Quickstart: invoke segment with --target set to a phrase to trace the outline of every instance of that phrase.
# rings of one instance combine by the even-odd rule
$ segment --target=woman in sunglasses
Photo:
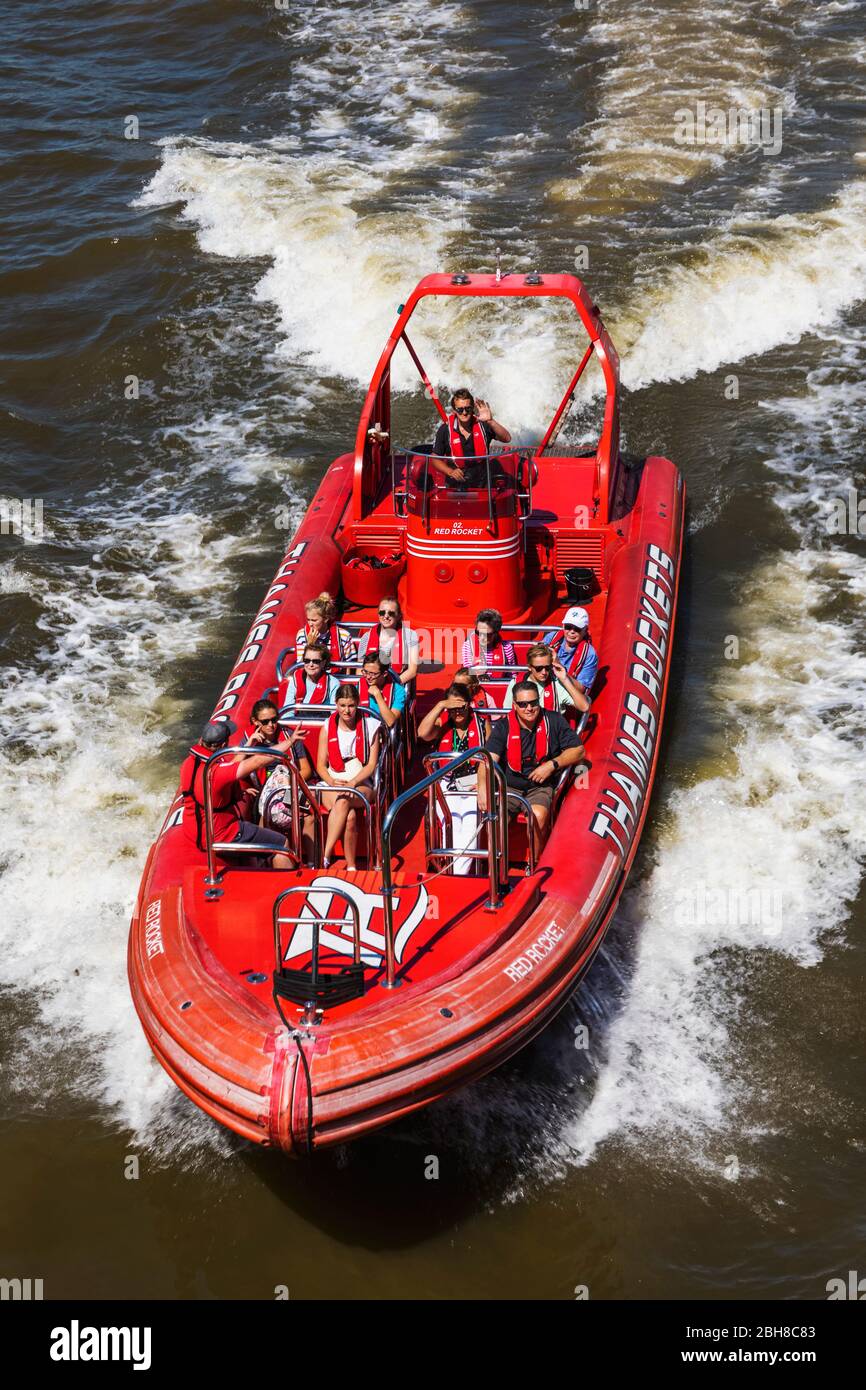
[[[363,658],[368,652],[377,652],[385,666],[391,669],[403,685],[409,685],[417,675],[419,659],[419,637],[404,621],[400,605],[397,597],[389,597],[380,601],[377,612],[378,622],[361,638],[359,655]]]
[[[254,772],[242,785],[252,793],[252,805],[257,804],[259,825],[289,835],[292,829],[292,805],[293,785],[291,776],[283,762],[279,761]],[[281,737],[276,706],[266,698],[254,704],[251,713],[251,724],[239,741],[249,746],[257,746],[264,750],[278,745]],[[303,741],[303,729],[297,728],[289,732],[287,740],[282,744],[282,751],[289,753],[304,779],[309,783],[313,777],[313,768],[308,751]],[[313,817],[309,807],[302,799],[302,833],[304,857],[308,863],[312,862],[314,849],[314,830]]]
[[[332,704],[340,681],[329,673],[330,655],[325,646],[309,642],[304,648],[300,666],[291,672],[282,682],[278,691],[277,700],[281,714],[291,710],[297,705]]]
[[[510,443],[511,435],[508,429],[494,419],[489,404],[481,399],[475,401],[468,388],[460,388],[452,395],[451,404],[453,413],[440,425],[436,435],[431,463],[434,469],[450,481],[472,485],[482,484],[487,472],[482,460],[490,453],[491,440]]]
[[[277,745],[283,735],[278,723],[279,717],[278,708],[272,700],[264,698],[255,702],[251,710],[250,721],[246,728],[235,734],[229,742],[236,745],[269,747]],[[255,811],[255,803],[268,775],[269,768],[261,768],[245,780],[243,786],[248,790],[251,811]],[[301,736],[301,731],[289,733],[289,741],[293,746]]]

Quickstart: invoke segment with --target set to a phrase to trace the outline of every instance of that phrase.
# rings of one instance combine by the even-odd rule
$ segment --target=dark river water
[[[866,856],[866,537],[856,534],[866,420],[866,29],[862,4],[784,0],[630,0],[289,2],[5,0],[2,309],[3,498],[42,502],[42,521],[0,538],[0,781],[5,809],[0,881],[2,1275],[43,1278],[46,1297],[270,1297],[280,1283],[295,1297],[571,1297],[826,1298],[826,1281],[864,1265],[864,860]],[[236,1142],[182,1099],[149,1054],[125,984],[126,931],[145,855],[167,805],[189,736],[211,709],[285,544],[277,509],[299,518],[331,459],[351,445],[363,393],[399,303],[428,271],[492,269],[497,244],[506,269],[581,270],[622,354],[627,449],[673,457],[688,480],[690,515],[673,692],[653,808],[634,874],[597,965],[557,1021],[509,1066],[416,1118],[307,1167]],[[581,351],[561,324],[468,315],[424,341],[436,381],[470,380],[521,439],[538,437]],[[775,143],[678,143],[678,113],[699,104],[774,115]],[[405,393],[406,429],[433,425],[419,395]],[[572,437],[592,421],[585,399]]]

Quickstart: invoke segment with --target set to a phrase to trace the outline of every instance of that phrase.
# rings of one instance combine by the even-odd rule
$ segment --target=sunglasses
[[[278,715],[273,717],[265,718],[260,718],[256,721],[263,726],[274,725],[278,723]]]
[[[539,701],[535,700],[528,701],[515,701],[515,707],[522,709],[535,709],[539,708]]]
[[[397,614],[396,610],[378,610],[378,616],[383,617],[391,617],[396,618]]]
[[[574,632],[581,630],[574,624],[567,623],[563,625],[563,631],[576,631]]]
[[[536,672],[543,672],[552,670],[552,666],[550,664],[534,665],[530,668]]]
[[[303,660],[303,664],[311,664],[319,666],[323,665],[323,659],[319,658],[306,658],[306,656]]]

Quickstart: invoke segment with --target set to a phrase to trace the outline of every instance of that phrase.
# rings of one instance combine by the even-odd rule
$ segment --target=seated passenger
[[[278,708],[270,699],[264,698],[254,704],[251,711],[250,722],[245,729],[234,735],[230,741],[233,745],[247,745],[277,746],[281,736],[278,724]],[[244,812],[245,818],[252,820],[256,819],[258,798],[267,776],[267,769],[263,767],[244,780],[245,799]]]
[[[479,748],[489,735],[489,722],[481,718],[468,699],[466,686],[453,682],[443,700],[438,701],[420,723],[418,729],[419,739],[436,745],[436,750],[456,757],[472,748]],[[476,841],[478,825],[477,768],[470,763],[456,770],[444,784],[444,796],[452,818],[452,848],[478,847]],[[475,861],[469,857],[457,857],[450,862],[455,875],[471,873]],[[442,821],[441,812],[437,806],[437,813]]]
[[[588,696],[596,677],[598,669],[598,656],[590,641],[589,628],[589,615],[583,607],[573,606],[565,613],[561,630],[546,636],[545,641],[553,649],[554,655],[571,678]]]
[[[455,681],[449,688],[445,696],[432,707],[418,725],[418,738],[427,743],[437,742],[440,746],[439,751],[454,750],[455,756],[469,747],[476,747],[483,743],[489,731],[489,721],[483,718],[481,711],[473,706],[469,698],[466,686]],[[442,739],[446,739],[446,746],[442,745]]]
[[[475,708],[482,710],[496,707],[494,702],[489,693],[484,690],[478,675],[465,666],[461,666],[455,671],[453,684],[461,685],[466,689],[468,702]]]
[[[384,663],[395,673],[402,684],[406,685],[413,681],[417,675],[419,659],[419,637],[404,621],[398,598],[391,596],[380,601],[378,609],[378,623],[363,635],[360,644],[360,656],[365,656],[367,652],[377,652]]]
[[[354,685],[343,683],[336,692],[337,713],[331,715],[327,725],[327,736],[320,738],[317,770],[321,781],[339,790],[322,792],[322,803],[329,812],[323,867],[330,867],[337,840],[342,837],[347,870],[354,872],[356,868],[358,797],[339,792],[341,786],[357,788],[369,803],[373,795],[372,778],[378,761],[380,741],[378,721],[371,716],[360,717],[358,691]]]
[[[267,856],[276,869],[294,869],[296,861],[283,834],[259,826],[244,818],[243,809],[245,794],[243,782],[260,768],[268,765],[275,760],[266,754],[249,754],[220,760],[209,774],[212,802],[213,843],[236,843],[285,851]],[[208,758],[214,753],[229,746],[229,740],[236,728],[231,722],[225,720],[208,722],[198,742],[193,745],[181,768],[180,787],[183,798],[182,828],[185,835],[199,850],[206,850],[204,771]],[[246,856],[217,855],[223,864],[251,862]],[[287,752],[290,743],[286,740],[276,745],[278,751]]]
[[[476,403],[469,389],[460,388],[451,397],[452,414],[440,424],[436,435],[431,465],[444,479],[474,487],[486,485],[487,470],[484,460],[489,452],[492,439],[505,443],[511,442],[511,433],[494,419],[489,404],[479,399]]]
[[[521,679],[533,682],[540,693],[542,708],[549,710],[561,710],[573,708],[583,713],[590,709],[590,702],[580,686],[567,675],[562,665],[555,659],[552,651],[547,645],[540,643],[530,647],[527,653],[527,676]],[[508,709],[512,708],[513,693],[516,686],[511,686],[506,692],[503,702],[503,708]]]
[[[268,768],[252,775],[260,781],[261,789],[258,799],[259,822],[264,827],[288,834],[292,831],[293,780],[287,766],[281,761],[276,761]],[[303,730],[297,729],[291,731],[282,746],[287,748],[302,777],[308,784],[313,779],[314,771],[308,751],[303,741]],[[301,827],[303,854],[308,865],[312,866],[314,861],[314,814],[302,792],[301,799]],[[274,739],[265,734],[258,741],[274,743]],[[255,733],[247,742],[257,742]],[[271,723],[270,717],[266,714],[266,722]]]
[[[358,656],[356,644],[347,629],[336,626],[336,606],[330,594],[323,591],[318,597],[309,601],[305,606],[306,624],[296,633],[295,646],[296,659],[300,659],[298,654],[308,642],[326,646],[332,661],[351,662]]]
[[[408,699],[406,687],[397,680],[381,657],[374,653],[364,654],[359,685],[360,705],[379,710],[386,727],[391,728],[397,723]]]
[[[541,710],[537,683],[522,680],[514,688],[514,706],[508,717],[499,719],[485,745],[496,761],[503,764],[508,787],[518,791],[529,802],[541,843],[546,839],[555,785],[562,769],[580,763],[584,757],[584,750],[577,734],[558,712]],[[478,808],[486,813],[488,805],[485,768],[479,765]],[[516,815],[523,807],[508,795],[508,816]]]
[[[464,641],[461,653],[461,664],[482,677],[496,675],[496,668],[517,665],[513,642],[501,640],[502,615],[498,610],[487,608],[480,611],[477,616],[473,635]]]
[[[303,650],[302,664],[290,673],[280,686],[277,699],[281,713],[293,710],[296,705],[333,704],[340,682],[329,673],[330,655],[326,648],[317,644],[308,643]]]

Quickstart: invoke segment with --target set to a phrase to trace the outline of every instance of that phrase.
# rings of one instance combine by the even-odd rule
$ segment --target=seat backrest
[[[496,707],[502,709],[505,695],[511,684],[514,678],[509,676],[508,678],[500,679],[486,679],[481,682],[481,687],[484,691],[491,699]]]
[[[527,655],[531,646],[535,645],[535,639],[522,639],[518,640],[512,639],[515,652],[516,662],[525,665],[527,660]]]

